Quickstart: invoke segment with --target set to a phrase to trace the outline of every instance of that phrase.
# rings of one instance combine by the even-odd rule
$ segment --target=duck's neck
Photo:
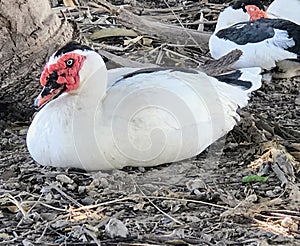
[[[82,77],[80,83],[82,83],[80,87],[77,95],[74,95],[71,100],[73,110],[68,120],[71,126],[70,137],[71,135],[70,142],[72,142],[75,148],[77,157],[79,159],[82,166],[81,168],[90,170],[95,168],[95,160],[105,160],[102,150],[98,146],[98,139],[99,137],[96,133],[99,128],[99,117],[101,117],[102,111],[102,102],[106,95],[107,83],[107,69],[101,57],[95,55],[88,57],[81,70],[83,72],[78,74]]]
[[[95,109],[95,107],[98,107],[100,102],[102,101],[106,94],[107,84],[107,70],[102,58],[96,53],[88,57],[89,61],[84,63],[81,71],[85,71],[83,73],[79,73],[80,78],[82,78],[80,82],[81,84],[80,88],[76,92],[73,92],[77,94],[77,102],[80,107],[84,110],[90,111]]]

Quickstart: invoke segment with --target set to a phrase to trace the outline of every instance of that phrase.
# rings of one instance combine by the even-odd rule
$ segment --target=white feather
[[[267,13],[269,18],[279,18],[289,20],[299,25],[300,25],[300,0],[274,0],[270,5],[267,10]]]

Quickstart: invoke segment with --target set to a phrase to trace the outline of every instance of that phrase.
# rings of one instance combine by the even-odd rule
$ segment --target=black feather
[[[214,76],[214,77],[220,81],[228,84],[233,86],[237,86],[242,88],[246,90],[251,88],[252,87],[252,83],[249,81],[240,80],[239,78],[241,77],[242,73],[240,70],[237,70],[226,74]]]
[[[69,52],[76,50],[94,50],[88,46],[84,45],[81,45],[80,43],[73,41],[70,42],[68,42],[68,43],[58,50],[56,52],[54,55],[56,57],[58,57]]]
[[[233,3],[233,5],[231,5],[233,9],[238,9],[242,8],[245,13],[246,11],[245,7],[248,5],[254,5],[258,7],[259,9],[264,10],[265,10],[265,8],[261,2],[257,0],[238,0]]]

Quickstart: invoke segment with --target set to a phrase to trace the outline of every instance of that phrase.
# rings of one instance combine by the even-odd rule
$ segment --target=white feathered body
[[[88,170],[101,170],[131,166],[150,166],[182,160],[196,155],[201,152],[212,143],[232,129],[239,117],[236,112],[237,108],[246,106],[248,98],[248,91],[220,82],[216,79],[203,73],[188,73],[170,70],[138,74],[116,81],[117,77],[125,71],[116,69],[109,72],[108,86],[104,96],[97,96],[99,85],[106,77],[96,72],[89,77],[80,90],[75,93],[65,93],[47,104],[40,110],[34,119],[28,131],[27,144],[30,154],[39,164],[60,167],[75,167]],[[260,85],[259,69],[248,70],[244,70],[243,78],[253,80],[256,84],[256,90]]]

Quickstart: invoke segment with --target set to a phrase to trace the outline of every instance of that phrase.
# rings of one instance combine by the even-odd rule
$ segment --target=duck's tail
[[[218,89],[220,97],[222,97],[223,102],[230,102],[235,104],[242,108],[248,104],[250,93],[260,88],[262,84],[261,80],[262,80],[261,72],[261,68],[254,67],[252,68],[246,68],[240,69],[216,76],[215,77],[218,81],[218,85],[219,89]]]
[[[250,93],[260,88],[262,84],[261,80],[262,80],[261,72],[261,68],[257,67],[252,67],[250,68],[245,68],[232,71],[229,72],[225,74],[214,76],[216,78],[220,81],[235,87],[238,87],[247,93]]]

